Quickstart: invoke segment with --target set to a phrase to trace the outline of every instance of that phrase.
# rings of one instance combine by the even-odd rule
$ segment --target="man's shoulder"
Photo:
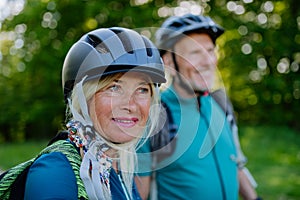
[[[162,91],[161,94],[161,101],[166,104],[168,104],[166,105],[172,104],[179,101],[179,97],[177,93],[174,89],[173,86],[169,86],[169,87]]]

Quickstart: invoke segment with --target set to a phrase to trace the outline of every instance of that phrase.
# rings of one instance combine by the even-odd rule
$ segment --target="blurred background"
[[[208,15],[227,30],[218,40],[219,67],[225,86],[234,105],[240,128],[242,147],[249,161],[248,167],[257,180],[259,194],[266,199],[300,199],[300,84],[300,3],[296,0],[279,0],[273,1],[239,0],[235,1],[217,0],[177,1],[163,0],[50,0],[0,0],[0,151],[0,168],[6,169],[33,156],[42,149],[64,124],[64,105],[61,84],[61,71],[65,55],[72,44],[79,39],[81,35],[93,29],[102,27],[121,26],[136,29],[154,41],[154,30],[170,15],[182,15],[188,13]]]

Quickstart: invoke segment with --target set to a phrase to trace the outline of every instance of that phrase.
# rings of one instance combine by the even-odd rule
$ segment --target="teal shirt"
[[[178,96],[172,87],[162,94],[162,99],[168,106],[171,111],[173,119],[179,128],[177,133],[176,148],[174,154],[156,165],[156,174],[158,199],[187,199],[191,200],[195,199],[215,199],[219,200],[224,199],[230,200],[234,199],[238,199],[238,186],[237,165],[235,161],[236,153],[231,130],[224,113],[217,103],[213,100],[211,96],[202,96],[200,100],[201,101],[200,112],[196,98],[187,99],[183,99]]]

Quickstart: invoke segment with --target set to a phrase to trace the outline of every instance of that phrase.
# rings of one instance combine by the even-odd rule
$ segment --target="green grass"
[[[261,196],[265,199],[287,200],[300,199],[300,133],[286,127],[240,127],[240,138],[243,150],[248,158],[248,162],[247,166],[254,176],[258,184],[257,190],[260,196]]]
[[[3,170],[9,169],[11,167],[22,162],[26,161],[30,159],[40,152],[47,144],[47,141],[27,141],[29,142],[19,143],[6,143],[0,144],[0,168]]]
[[[256,127],[244,126],[240,126],[240,137],[242,148],[248,159],[247,167],[255,178],[258,184],[257,190],[260,196],[265,200],[293,200],[300,199],[300,134],[287,127],[268,127],[260,126]],[[31,142],[12,144],[1,144],[0,149],[0,168],[7,169],[19,163],[27,160],[31,158],[41,150],[47,143],[47,141],[29,141]]]

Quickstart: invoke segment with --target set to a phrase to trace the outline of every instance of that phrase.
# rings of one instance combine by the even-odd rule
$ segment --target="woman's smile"
[[[138,118],[112,118],[112,119],[117,125],[121,127],[130,128],[136,125],[138,121]]]
[[[94,126],[98,132],[106,138],[113,142],[122,143],[128,142],[142,134],[147,122],[150,108],[152,96],[151,88],[148,77],[142,73],[136,72],[127,72],[110,83],[105,87],[97,92],[89,103],[89,110]]]

